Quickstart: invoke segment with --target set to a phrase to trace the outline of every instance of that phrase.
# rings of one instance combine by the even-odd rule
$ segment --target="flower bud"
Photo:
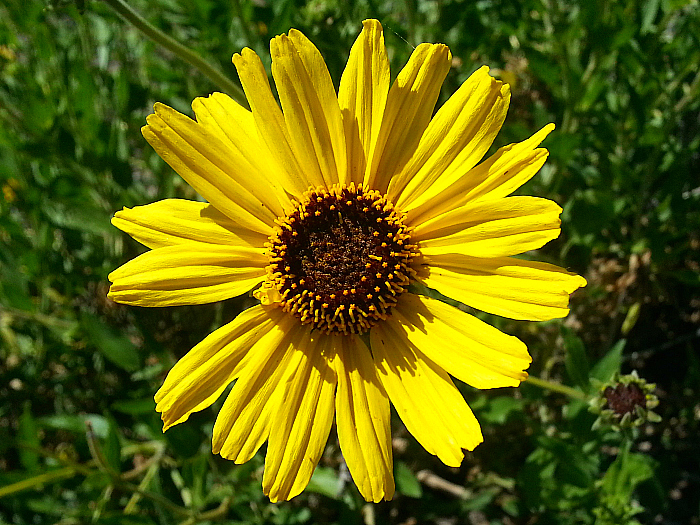
[[[600,415],[592,427],[597,428],[605,424],[609,424],[617,430],[621,428],[631,428],[638,427],[647,422],[660,422],[660,416],[652,411],[658,404],[658,398],[654,394],[655,384],[645,382],[634,370],[631,374],[625,375],[616,374],[612,381],[601,384],[598,390],[598,394],[591,400],[591,410]]]

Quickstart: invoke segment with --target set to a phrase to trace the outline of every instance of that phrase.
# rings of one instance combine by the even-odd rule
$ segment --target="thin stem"
[[[181,44],[152,25],[122,0],[102,0],[113,9],[124,19],[138,29],[156,43],[167,49],[186,62],[197,69],[213,82],[217,86],[228,94],[247,109],[248,104],[242,89],[220,71],[190,49]]]
[[[16,483],[0,489],[0,496],[31,488],[31,482],[39,478],[41,483],[48,483],[48,479],[41,477],[47,475],[69,477],[78,473],[89,477],[99,471],[99,467],[94,459],[86,463],[78,463],[44,448],[18,443],[19,447],[53,459],[67,466],[62,469],[41,474],[36,477]],[[114,474],[109,471],[105,473],[110,476],[113,485],[117,488],[139,494],[142,497],[157,503],[182,516],[192,516],[194,512],[171,501],[162,495],[144,490],[133,484],[123,481],[118,474]],[[97,465],[98,469],[92,467]]]
[[[221,502],[217,508],[197,514],[180,523],[180,525],[193,525],[201,521],[215,520],[223,517],[227,514],[231,501],[231,497],[227,496]]]
[[[72,328],[78,323],[75,321],[54,318],[50,316],[39,313],[21,311],[13,308],[9,308],[4,306],[0,306],[0,315],[7,315],[11,317],[17,317],[22,319],[26,319],[38,322],[48,327],[67,328]]]
[[[152,480],[159,470],[160,467],[159,460],[152,462],[138,486],[139,491],[146,491]],[[124,514],[132,514],[136,511],[138,503],[141,498],[141,492],[134,492],[128,502],[123,511]]]
[[[86,429],[86,438],[89,450],[94,461],[100,469],[108,474],[112,477],[119,476],[111,467],[108,463],[102,451],[95,435],[90,421],[85,421]]]
[[[531,375],[525,380],[529,383],[540,388],[563,394],[575,399],[584,401],[587,400],[587,396],[583,392],[561,384],[544,380]]]
[[[63,479],[73,477],[76,471],[72,466],[62,468],[50,471],[29,478],[0,488],[0,498],[22,491],[43,486],[47,484],[59,481]]]
[[[96,502],[94,511],[92,517],[92,523],[97,522],[105,508],[107,503],[111,500],[111,498],[114,488],[113,484],[109,484],[103,491],[98,501]]]

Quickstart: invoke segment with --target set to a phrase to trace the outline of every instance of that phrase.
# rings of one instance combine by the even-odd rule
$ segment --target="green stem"
[[[63,477],[69,477],[78,473],[88,477],[100,471],[92,466],[98,466],[94,460],[85,464],[76,462],[43,448],[19,443],[19,447],[53,459],[66,466],[65,468],[40,474],[33,478],[0,488],[0,497],[30,488],[38,483],[45,483]],[[137,485],[123,481],[119,474],[105,473],[110,476],[113,485],[117,488],[139,494],[142,497],[157,503],[182,516],[192,516],[193,512],[173,502],[159,494],[140,489]]]
[[[139,501],[140,501],[142,492],[146,491],[152,480],[159,470],[160,465],[158,460],[152,462],[138,486],[139,492],[134,492],[128,502],[123,511],[124,514],[133,514],[136,510]]]
[[[584,401],[587,400],[587,396],[583,392],[561,384],[544,380],[534,376],[530,375],[526,381],[531,384],[540,388],[563,394],[575,399]]]
[[[113,9],[124,19],[142,32],[149,38],[200,71],[216,85],[242,105],[247,108],[248,104],[243,90],[220,71],[203,59],[197,54],[153,26],[122,0],[102,0]]]
[[[47,484],[59,481],[63,479],[73,477],[77,471],[72,467],[66,467],[42,473],[35,476],[0,488],[0,498],[22,491],[34,488],[37,488]]]
[[[0,306],[0,315],[7,315],[11,317],[18,317],[18,318],[31,320],[43,324],[48,327],[65,328],[71,328],[77,325],[76,321],[54,318],[50,316],[39,313],[29,312],[6,307],[4,306]]]

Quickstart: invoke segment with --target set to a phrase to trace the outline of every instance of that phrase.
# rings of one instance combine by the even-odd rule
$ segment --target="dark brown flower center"
[[[608,408],[612,410],[617,416],[621,417],[628,413],[634,416],[636,407],[646,408],[646,396],[643,390],[635,383],[625,384],[620,383],[613,387],[607,387],[603,393],[607,401]]]
[[[312,324],[322,332],[363,333],[380,320],[386,319],[401,293],[405,291],[414,272],[410,266],[412,257],[417,255],[415,246],[410,243],[409,229],[403,223],[404,216],[379,192],[352,185],[307,191],[304,201],[295,208],[294,212],[280,220],[281,229],[270,237],[270,269],[282,299],[284,309],[295,315],[305,324]]]

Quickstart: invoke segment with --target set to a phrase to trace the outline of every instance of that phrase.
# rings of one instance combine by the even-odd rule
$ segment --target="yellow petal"
[[[358,337],[354,336],[339,336],[342,345],[337,360],[338,389],[336,399],[336,413],[337,431],[341,449],[352,477],[362,496],[368,501],[378,502],[391,499],[394,493],[393,466],[390,425],[390,407],[388,398],[379,380],[368,348]]]
[[[285,206],[289,206],[289,199],[281,185],[285,180],[278,177],[277,167],[271,160],[271,154],[266,145],[260,138],[252,113],[223,93],[214,93],[209,96],[196,98],[192,104],[198,124],[215,135],[232,150],[229,154],[234,157],[238,168],[235,174],[236,180],[248,190],[261,197],[277,216],[282,215]]]
[[[201,410],[211,405],[221,394],[228,384],[234,379],[248,352],[264,335],[274,331],[282,316],[287,316],[280,309],[255,306],[241,313],[231,322],[214,331],[179,360],[168,374],[162,386],[155,395],[156,411],[161,412],[165,430],[188,419],[191,413]]]
[[[404,331],[392,319],[372,328],[370,334],[373,357],[383,386],[407,429],[428,452],[438,456],[447,466],[458,467],[464,458],[463,449],[472,450],[483,440],[479,424],[467,404],[447,373],[430,360],[408,340]]]
[[[249,154],[254,152],[256,148],[266,148],[260,139],[252,112],[242,106],[226,94],[215,92],[206,97],[198,97],[194,99],[192,106],[195,113],[197,122],[210,131],[217,135],[219,139],[237,149],[242,154]],[[247,155],[248,162],[255,163],[260,159]]]
[[[250,167],[245,165],[245,160],[215,135],[194,121],[171,108],[159,103],[155,103],[155,114],[147,116],[147,125],[142,128],[143,135],[160,156],[201,195],[217,208],[232,219],[250,229],[269,235],[275,219],[278,215],[275,211],[279,206],[274,198],[261,193],[259,186],[255,186],[249,178],[238,180],[239,174],[250,172]]]
[[[402,172],[392,179],[389,188],[389,196],[396,196],[396,205],[403,210],[415,200],[423,201],[452,186],[459,177],[478,163],[490,147],[505,119],[510,97],[510,90],[508,86],[490,76],[488,67],[484,66],[470,76],[440,109],[431,121],[422,137],[414,154]]]
[[[295,349],[286,376],[279,387],[282,391],[280,399],[280,408],[275,415],[270,431],[263,481],[263,490],[272,502],[290,499],[302,492],[307,485],[325,447],[333,420],[336,379],[333,363],[333,340],[339,337],[316,332]]]
[[[280,319],[274,330],[262,336],[246,356],[246,362],[239,367],[237,380],[220,411],[213,429],[212,451],[238,463],[248,462],[268,437],[275,414],[280,410],[281,396],[284,390],[280,386],[297,347],[308,335],[310,331],[307,327],[303,327],[293,316],[285,313]]]
[[[450,254],[426,257],[424,271],[419,273],[422,282],[448,296],[480,310],[493,314],[514,319],[541,321],[564,317],[568,314],[569,295],[578,288],[586,285],[585,279],[551,264],[523,260],[510,257],[496,258],[475,258]]]
[[[415,149],[429,122],[444,79],[450,69],[451,55],[447,46],[440,44],[423,44],[419,45],[412,54],[407,64],[399,74],[389,92],[380,130],[376,142],[370,150],[364,182],[368,186],[381,192],[386,192],[391,178],[401,171]]]
[[[272,60],[272,71],[282,107],[292,149],[312,186],[328,186],[345,181],[347,172],[347,160],[344,129],[338,101],[329,72],[317,48],[299,31],[291,29],[288,36],[282,35],[273,38],[270,44]]]
[[[262,249],[239,246],[208,245],[203,243],[187,243],[154,249],[139,256],[112,272],[108,277],[112,284],[108,296],[116,302],[139,306],[167,306],[201,304],[219,301],[240,295],[248,291],[264,279],[267,260]]]
[[[233,54],[233,62],[238,72],[240,80],[251,108],[254,120],[262,140],[272,155],[271,160],[274,164],[279,180],[284,181],[281,186],[299,199],[311,184],[293,151],[283,114],[271,91],[267,74],[260,59],[256,53],[248,48],[243,48],[241,54]]]
[[[112,224],[149,248],[156,248],[193,242],[197,242],[235,246],[253,247],[263,249],[267,236],[239,225],[207,203],[177,199],[166,199],[151,204],[118,211],[112,219]]]
[[[382,26],[377,20],[364,20],[362,31],[351,49],[349,59],[341,79],[338,95],[339,105],[342,113],[345,130],[349,163],[349,171],[348,182],[362,183],[367,159],[373,146],[376,142],[383,116],[390,84],[390,69],[384,41]]]
[[[452,186],[443,189],[436,195],[431,192],[423,196],[419,196],[402,208],[407,214],[409,223],[415,224],[441,215],[478,199],[492,200],[507,196],[535,175],[543,165],[548,155],[547,149],[541,148],[535,149],[554,128],[554,124],[549,124],[525,141],[504,146],[488,159],[472,169],[464,170]]]
[[[454,253],[476,257],[496,257],[513,255],[539,248],[551,240],[559,237],[561,208],[552,201],[540,198],[516,196],[493,200],[480,200],[451,211],[416,226],[414,239],[418,241],[421,253],[430,256],[446,253]]]
[[[527,140],[501,148],[485,162],[483,167],[477,167],[472,173],[473,179],[479,183],[468,189],[467,196],[469,200],[502,198],[509,195],[534,176],[546,159],[548,153],[546,149],[535,149],[554,129],[556,125],[549,123]]]
[[[531,362],[526,346],[517,338],[503,333],[473,316],[435,299],[409,294],[403,294],[393,313],[394,326],[400,327],[406,334],[408,340],[438,366],[455,377],[476,388],[488,388],[516,386],[528,377],[525,371]]]

